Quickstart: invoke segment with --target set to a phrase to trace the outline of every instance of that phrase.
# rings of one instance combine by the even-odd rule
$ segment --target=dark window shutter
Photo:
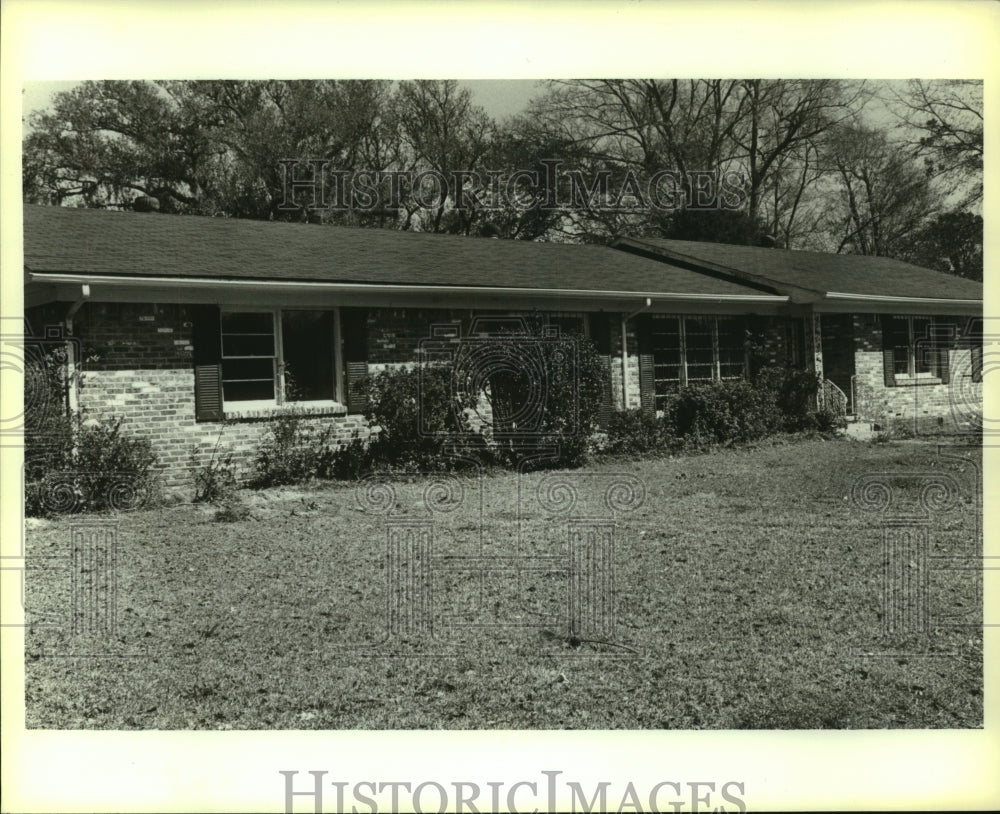
[[[611,381],[611,368],[612,364],[611,347],[611,314],[602,312],[589,314],[590,328],[590,336],[597,350],[603,372],[602,393],[601,403],[598,420],[600,427],[604,428],[608,426],[614,408]]]
[[[340,318],[344,371],[344,398],[349,413],[362,413],[367,405],[367,398],[361,387],[368,375],[367,356],[367,326],[368,308],[344,307],[340,309]]]
[[[937,354],[937,375],[943,384],[949,384],[951,372],[950,367],[950,349],[956,345],[960,332],[959,319],[949,317],[936,320],[934,329],[940,338],[938,343]]]
[[[641,409],[650,414],[655,414],[655,386],[654,363],[651,319],[644,314],[636,318],[639,358],[639,380]]]
[[[895,376],[895,365],[893,345],[894,337],[892,326],[892,316],[884,313],[880,318],[882,339],[884,383],[886,387],[893,387],[896,385]]]
[[[938,376],[943,384],[950,384],[950,357],[949,348],[945,347],[938,350]]]
[[[770,324],[767,317],[759,315],[747,315],[742,318],[745,340],[745,368],[750,378],[755,378],[762,368],[767,365],[767,360],[762,350],[761,343],[765,337]]]
[[[970,349],[971,357],[971,378],[973,382],[982,383],[983,359],[983,347],[980,340],[977,344],[973,344]]]
[[[224,419],[221,374],[221,339],[220,308],[214,305],[194,305],[192,309],[192,330],[193,362],[195,377],[195,412],[197,421],[220,421]]]

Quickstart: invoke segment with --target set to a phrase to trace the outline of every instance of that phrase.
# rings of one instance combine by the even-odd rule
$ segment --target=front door
[[[822,350],[824,378],[830,380],[842,390],[847,398],[847,412],[852,415],[854,411],[852,387],[852,378],[855,374],[855,365],[853,319],[851,314],[822,314],[821,319]]]

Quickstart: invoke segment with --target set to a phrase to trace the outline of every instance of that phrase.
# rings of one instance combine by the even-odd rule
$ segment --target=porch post
[[[822,344],[822,326],[820,314],[813,312],[806,317],[806,329],[807,351],[810,360],[808,368],[822,380],[824,376]],[[819,388],[816,395],[816,408],[822,408],[823,390]]]

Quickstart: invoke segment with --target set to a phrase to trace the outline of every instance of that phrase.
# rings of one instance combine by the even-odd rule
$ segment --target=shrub
[[[254,460],[254,473],[250,485],[259,488],[299,483],[315,478],[327,478],[331,476],[336,452],[329,442],[333,427],[327,426],[314,436],[307,432],[303,424],[302,415],[291,408],[276,416],[268,426],[268,434],[258,447]]]
[[[589,452],[600,409],[605,374],[592,343],[575,338],[551,339],[512,334],[482,338],[489,346],[484,362],[425,364],[420,368],[401,368],[383,371],[366,382],[366,418],[377,430],[367,446],[353,441],[339,453],[337,466],[347,472],[355,472],[367,465],[427,471],[459,469],[477,463],[536,468],[543,466],[580,466]],[[548,456],[537,457],[539,449],[553,450]],[[455,343],[455,351],[465,350],[461,339]]]
[[[734,418],[730,409],[730,403],[724,385],[715,384],[689,386],[681,389],[677,397],[669,406],[667,415],[678,436],[684,444],[697,447],[730,441],[734,434]]]
[[[718,444],[727,445],[757,440],[780,430],[781,416],[770,390],[742,381],[733,381],[691,386],[681,389],[676,397],[667,407],[667,417],[676,434],[683,444],[696,447]]]
[[[157,459],[148,438],[129,436],[122,432],[123,418],[113,418],[84,428],[80,433],[74,458],[76,470],[90,483],[90,509],[112,508],[113,496],[116,489],[134,490],[137,500],[143,500],[142,495],[149,499],[153,484],[153,468]]]
[[[680,389],[665,401],[659,418],[640,411],[614,413],[609,424],[606,451],[615,454],[643,454],[676,447],[702,447],[752,442],[780,432],[808,429],[829,432],[844,424],[843,417],[830,410],[817,410],[815,405],[820,379],[807,371],[776,367],[763,368],[752,381],[738,380],[692,385]]]
[[[66,391],[67,384],[65,351],[61,348],[53,348],[45,352],[32,352],[26,347],[24,365],[24,445],[25,511],[28,516],[41,516],[48,513],[45,503],[45,478],[51,474],[69,472],[73,467],[73,448],[76,429],[74,420],[67,414]]]
[[[237,522],[248,519],[252,516],[251,509],[239,496],[235,491],[229,491],[220,497],[213,519],[218,522]]]
[[[400,368],[383,371],[365,382],[364,389],[368,402],[365,412],[366,419],[377,430],[365,448],[360,439],[353,439],[338,456],[340,470],[358,474],[361,467],[382,465],[398,469],[433,471],[458,468],[462,461],[448,453],[451,446],[474,443],[482,447],[482,441],[472,429],[465,411],[475,405],[471,398],[452,393],[450,366],[427,365],[422,368]]]
[[[845,425],[844,417],[827,408],[817,409],[815,400],[821,382],[816,375],[804,370],[772,367],[762,369],[752,381],[738,380],[682,388],[665,411],[675,433],[684,444],[697,447],[714,444],[725,445],[755,441],[782,431],[816,430],[830,432]]]
[[[825,406],[817,408],[816,404],[821,382],[817,375],[805,369],[793,369],[777,367],[761,369],[754,381],[759,387],[772,391],[782,418],[781,429],[792,432],[803,430],[816,430],[826,434],[845,427],[846,418],[835,410]]]
[[[335,452],[331,470],[332,476],[339,480],[356,480],[371,470],[372,466],[372,455],[369,450],[369,442],[356,434],[351,440],[342,446]]]
[[[833,433],[846,427],[847,422],[845,416],[836,411],[824,407],[811,413],[812,428],[822,433]]]
[[[83,426],[77,417],[69,416],[67,408],[67,387],[72,383],[67,370],[65,349],[60,345],[47,351],[27,352],[25,359],[25,408],[24,412],[25,482],[25,512],[29,517],[90,510],[138,508],[153,498],[155,454],[148,439],[130,436],[122,431],[123,418],[109,418]]]
[[[192,469],[195,489],[194,502],[218,502],[233,491],[237,485],[237,481],[232,453],[218,454],[222,436],[221,430],[210,460],[204,465],[198,467],[195,449],[191,452],[190,465]]]
[[[809,370],[778,367],[767,367],[759,371],[753,382],[759,388],[771,393],[781,416],[781,428],[790,431],[815,427],[816,399],[820,386],[820,378]]]
[[[489,376],[486,397],[490,402],[493,418],[493,453],[498,462],[526,469],[549,467],[578,467],[586,461],[600,414],[607,373],[592,342],[581,337],[535,340],[516,335],[506,336],[491,337],[491,359],[495,372]],[[535,386],[539,410],[527,427],[517,426],[513,418],[525,403],[525,390]],[[537,373],[521,371],[525,368],[526,351],[530,351],[541,373],[541,381],[537,381]],[[538,448],[550,447],[553,453],[545,457],[531,457]]]
[[[64,415],[57,415],[45,419],[43,423],[32,427],[32,432],[26,428],[24,439],[25,516],[44,516],[50,513],[45,497],[46,487],[46,478],[56,473],[66,473],[73,470],[73,447],[74,431],[72,419]]]
[[[74,448],[72,434],[60,435],[58,443],[49,443],[46,454],[34,457],[26,469],[26,485],[25,514],[39,516],[80,511],[123,510],[138,508],[146,504],[154,497],[155,479],[153,468],[157,459],[148,439],[129,436],[122,431],[123,418],[111,418],[80,428],[76,435]]]
[[[674,444],[676,437],[671,426],[665,417],[657,417],[641,410],[627,410],[613,413],[607,426],[607,441],[604,451],[610,454],[639,455],[668,449]]]

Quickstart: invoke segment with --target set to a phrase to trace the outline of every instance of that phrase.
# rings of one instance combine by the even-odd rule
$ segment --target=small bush
[[[336,453],[330,442],[333,427],[326,426],[314,437],[305,430],[301,414],[293,410],[287,410],[276,417],[268,426],[269,434],[259,446],[254,459],[254,474],[251,480],[251,485],[258,488],[294,484],[317,478],[327,478],[331,476]]]
[[[551,467],[575,468],[584,464],[590,451],[600,412],[607,374],[593,343],[581,337],[568,337],[544,339],[527,338],[522,335],[501,335],[490,338],[491,357],[496,372],[489,376],[486,397],[490,402],[493,418],[491,448],[496,462],[524,470]],[[513,418],[525,404],[525,394],[533,389],[538,400],[538,413],[525,425],[519,427]],[[546,447],[554,451],[548,457],[534,457],[535,450]],[[531,365],[537,365],[530,373],[524,370]],[[525,446],[533,450],[525,457]],[[541,372],[540,382],[534,370]]]
[[[607,426],[607,442],[603,450],[609,454],[632,455],[641,455],[668,449],[675,443],[676,437],[667,420],[663,417],[657,417],[641,410],[627,410],[613,413]]]
[[[736,380],[682,388],[666,407],[665,415],[680,443],[686,446],[699,447],[752,442],[785,431],[817,430],[827,433],[844,425],[843,417],[830,410],[816,408],[816,397],[820,383],[818,377],[808,371],[773,367],[762,369],[752,381]]]
[[[74,459],[76,468],[90,484],[90,509],[114,508],[114,489],[134,490],[138,500],[142,494],[150,498],[153,484],[152,470],[157,458],[148,439],[141,437],[132,437],[122,432],[123,418],[115,418],[84,428],[80,434]]]
[[[454,446],[474,444],[481,448],[483,442],[471,426],[465,411],[475,405],[471,398],[452,393],[450,366],[428,366],[422,368],[400,368],[383,371],[365,382],[364,389],[368,399],[365,415],[369,423],[378,429],[365,448],[358,439],[352,440],[338,457],[341,471],[356,472],[363,466],[384,466],[396,469],[420,471],[450,470],[461,466],[461,459],[449,453]]]
[[[45,447],[45,454],[35,456],[26,467],[25,514],[36,516],[82,511],[123,510],[138,508],[149,503],[155,496],[155,477],[154,468],[157,458],[148,439],[130,436],[122,431],[124,419],[113,418],[80,428],[75,439],[71,433],[59,438],[58,442]]]
[[[220,497],[217,504],[217,509],[212,518],[218,522],[237,522],[249,519],[252,515],[251,509],[239,496],[235,491],[229,491]]]
[[[217,502],[230,493],[237,487],[237,481],[232,452],[220,455],[219,448],[222,436],[221,431],[208,463],[198,467],[196,453],[192,450],[190,465],[192,469],[195,489],[194,502]]]
[[[681,388],[676,399],[671,403],[666,413],[680,440],[687,446],[699,447],[727,442],[732,438],[734,421],[724,386],[717,385],[698,385]]]
[[[335,453],[331,469],[332,476],[339,480],[356,480],[371,470],[372,466],[372,456],[369,450],[369,444],[367,440],[359,437],[356,433],[351,440],[339,448]]]
[[[781,415],[770,391],[744,381],[733,381],[693,386],[682,388],[666,410],[667,418],[683,445],[700,448],[713,445],[729,445],[757,440],[780,430]]]
[[[479,348],[488,343],[485,365],[471,362],[467,369],[446,363],[383,371],[365,383],[368,405],[365,418],[378,430],[367,447],[367,458],[362,457],[360,445],[343,454],[344,466],[356,468],[360,461],[376,466],[425,471],[452,470],[479,463],[523,468],[582,465],[590,449],[600,408],[605,372],[592,344],[579,338],[544,338],[515,333],[476,338],[468,347]],[[535,455],[543,447],[553,452],[545,458]],[[455,342],[456,353],[463,349],[464,339]],[[468,373],[470,381],[457,380],[463,372]]]
[[[847,425],[846,417],[838,412],[827,408],[822,408],[811,413],[811,418],[812,424],[811,428],[821,433],[828,434],[843,430]]]
[[[875,431],[872,441],[876,443],[886,443],[913,438],[915,434],[912,422],[906,419],[891,418],[872,424]]]
[[[762,369],[754,380],[756,386],[772,392],[781,416],[781,429],[789,432],[806,431],[818,431],[822,433],[831,433],[844,428],[847,418],[838,411],[827,406],[817,408],[816,403],[821,384],[820,378],[809,370],[771,367]]]
[[[821,381],[817,375],[805,369],[799,369],[779,367],[767,367],[759,371],[752,382],[756,387],[770,394],[781,416],[780,423],[781,428],[788,431],[815,428],[816,400]]]
[[[25,513],[29,516],[43,516],[50,513],[45,478],[51,474],[70,472],[73,468],[73,451],[77,424],[67,413],[66,393],[68,382],[65,350],[55,347],[47,352],[26,353],[24,373],[24,451]],[[83,495],[75,495],[75,503],[80,504]]]
[[[614,414],[609,424],[605,449],[610,454],[642,455],[662,450],[688,447],[699,449],[711,446],[750,443],[784,431],[792,432],[804,430],[830,432],[844,425],[844,418],[832,410],[815,409],[820,379],[807,371],[773,367],[762,369],[753,380],[734,380],[683,387],[664,401],[662,414],[656,418],[642,411],[627,411]]]

